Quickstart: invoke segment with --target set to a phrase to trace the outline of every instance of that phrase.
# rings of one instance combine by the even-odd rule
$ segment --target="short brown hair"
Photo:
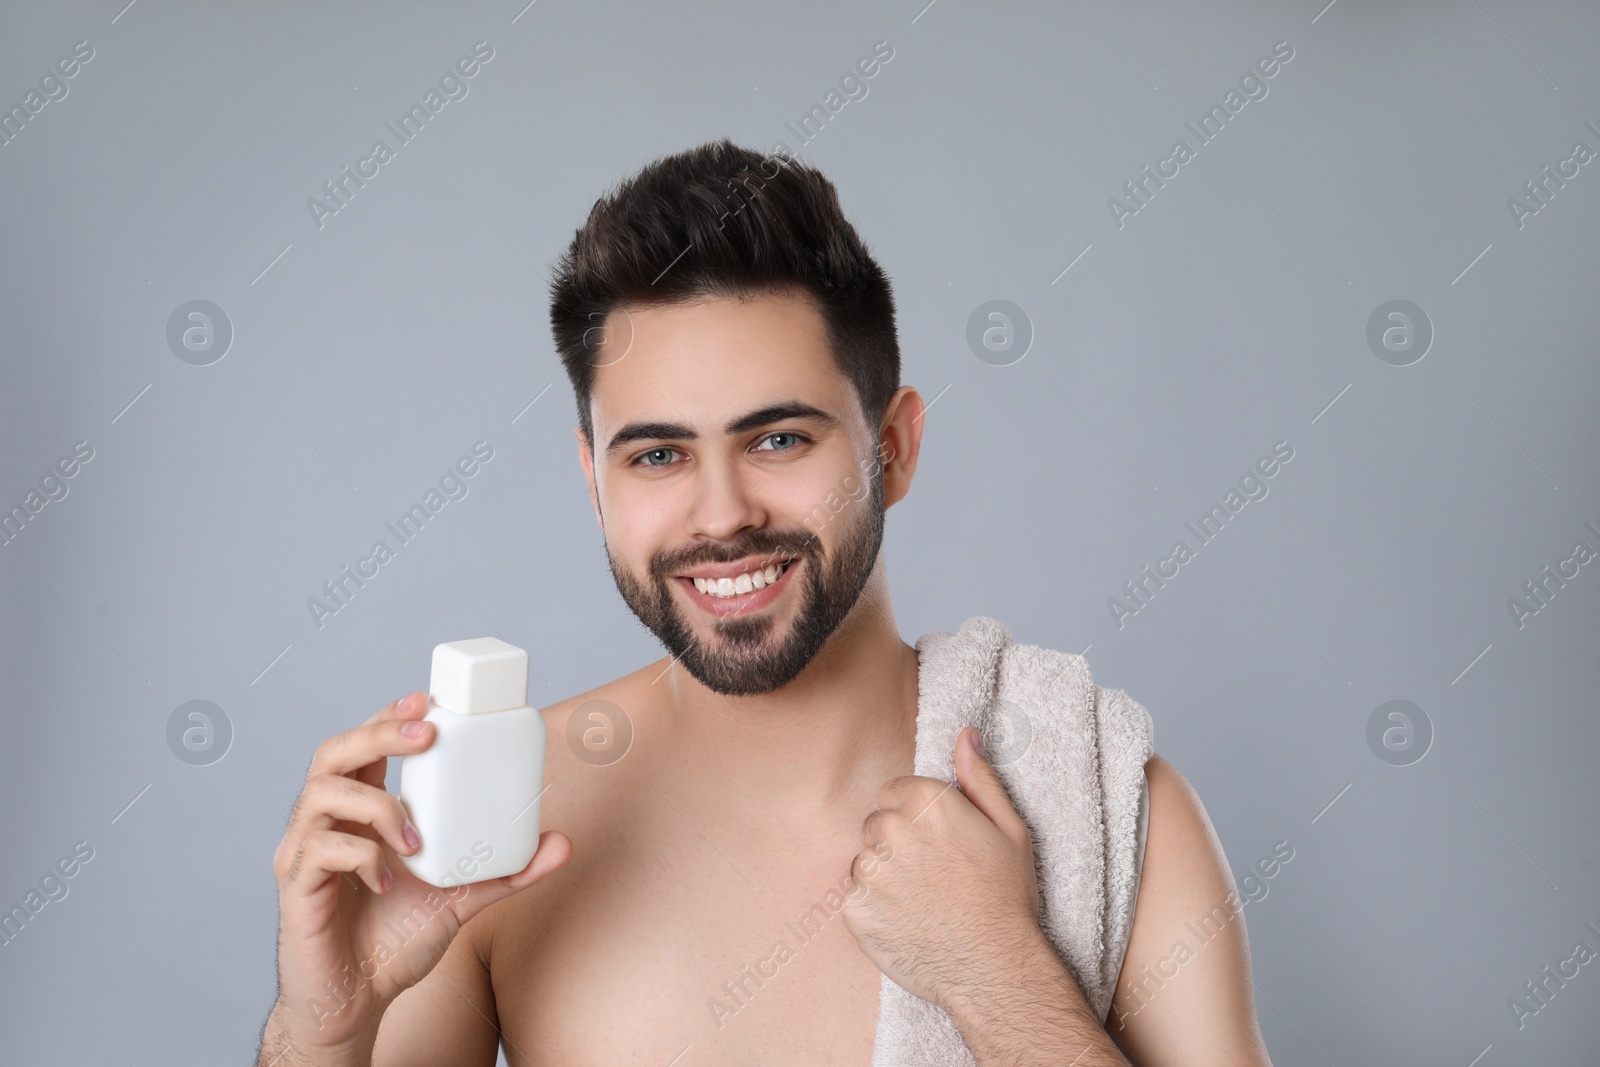
[[[822,313],[836,364],[854,386],[868,420],[875,423],[900,383],[900,364],[891,283],[840,208],[835,185],[819,171],[784,152],[767,157],[724,138],[652,162],[599,199],[559,260],[549,286],[554,344],[575,390],[580,426],[593,447],[590,405],[596,370],[595,341],[608,314],[617,307],[671,304],[713,296],[740,297],[799,289],[812,296]]]

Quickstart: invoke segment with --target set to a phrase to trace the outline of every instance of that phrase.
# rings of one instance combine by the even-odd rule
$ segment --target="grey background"
[[[1519,230],[1506,202],[1580,139],[1600,151],[1600,10],[1579,3],[1311,3],[980,5],[956,1],[771,7],[665,0],[609,10],[555,0],[448,6],[8,3],[0,36],[0,101],[9,108],[79,39],[96,55],[0,155],[0,504],[9,509],[80,439],[96,456],[0,555],[0,686],[5,694],[0,900],[9,909],[76,840],[96,856],[0,955],[0,1028],[11,1063],[246,1063],[272,999],[276,903],[270,860],[315,744],[425,680],[434,643],[494,632],[531,650],[540,705],[586,689],[660,655],[614,592],[575,457],[572,397],[549,340],[544,271],[601,191],[651,158],[723,135],[764,150],[780,139],[835,178],[844,206],[895,281],[906,378],[932,402],[915,490],[890,513],[886,549],[905,639],[988,614],[1020,640],[1087,654],[1099,683],[1125,689],[1153,713],[1157,746],[1198,788],[1239,877],[1282,840],[1296,852],[1247,911],[1261,1023],[1276,1064],[1574,1064],[1597,1056],[1600,964],[1590,964],[1519,1031],[1506,1002],[1600,923],[1595,706],[1600,564],[1590,563],[1520,630],[1506,602],[1599,525],[1595,276],[1600,162],[1590,164]],[[305,604],[481,438],[496,450],[469,488],[320,630]],[[495,58],[321,230],[305,204],[481,38]],[[1269,487],[1120,629],[1106,604],[1281,439],[1296,451]],[[1225,130],[1119,230],[1106,205],[1282,39],[1296,54]],[[1420,363],[1391,367],[1366,346],[1367,317],[1392,298],[1419,303],[1437,335]],[[966,347],[967,316],[992,298],[1021,305],[1036,335],[1025,359],[996,368]],[[1368,715],[1393,698],[1423,707],[1436,734],[1425,760],[1390,767],[1365,742]],[[236,332],[225,359],[196,368],[167,348],[167,318],[193,298],[220,304]],[[191,767],[167,748],[168,716],[196,698],[223,707],[235,734],[221,762]],[[786,130],[880,39],[895,57],[808,145]]]

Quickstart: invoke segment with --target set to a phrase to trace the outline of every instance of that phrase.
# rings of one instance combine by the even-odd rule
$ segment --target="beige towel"
[[[1102,1022],[1107,1018],[1129,934],[1138,887],[1148,795],[1143,768],[1152,751],[1152,726],[1147,711],[1121,691],[1095,687],[1083,657],[1014,642],[998,621],[979,616],[967,620],[956,633],[935,630],[919,638],[919,691],[914,774],[954,782],[954,744],[961,729],[972,724],[982,729],[985,750],[1032,835],[1040,893],[1040,923]],[[905,991],[885,976],[882,980],[872,1067],[942,1067],[977,1064],[944,1010]]]

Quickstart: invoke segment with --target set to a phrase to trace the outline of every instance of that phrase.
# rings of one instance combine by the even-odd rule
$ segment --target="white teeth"
[[[764,587],[775,582],[783,571],[784,567],[780,564],[774,564],[765,568],[745,573],[732,578],[705,579],[697,577],[693,579],[696,589],[708,595],[725,598],[746,594]]]

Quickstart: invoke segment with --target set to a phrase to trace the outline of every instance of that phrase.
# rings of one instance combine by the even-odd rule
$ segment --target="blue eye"
[[[773,441],[780,438],[789,438],[797,444],[805,439],[799,435],[791,432],[774,432],[763,439],[763,444]],[[786,451],[796,446],[792,444],[786,447],[762,450],[781,451]]]
[[[661,455],[671,455],[675,450],[665,447],[650,450],[642,455],[639,459],[647,461],[644,465],[657,467],[669,465],[665,463],[660,463],[648,462],[651,457]]]

